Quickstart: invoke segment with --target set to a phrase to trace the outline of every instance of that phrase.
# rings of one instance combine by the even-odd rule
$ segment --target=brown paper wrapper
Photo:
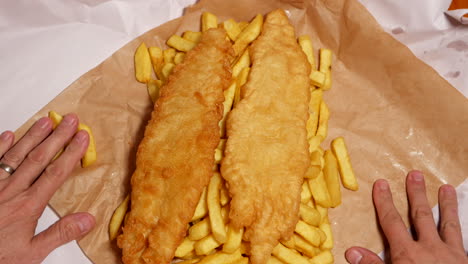
[[[134,76],[133,53],[142,40],[149,46],[162,46],[170,35],[199,29],[201,12],[208,11],[217,14],[220,21],[230,18],[240,21],[248,21],[258,13],[264,14],[279,7],[286,10],[299,35],[309,33],[316,48],[327,47],[334,51],[332,89],[324,95],[332,114],[329,126],[329,136],[322,146],[329,149],[329,140],[341,135],[345,137],[360,186],[358,193],[343,189],[343,204],[330,212],[335,244],[334,252],[336,263],[345,263],[344,250],[355,245],[367,247],[376,252],[383,250],[382,236],[379,232],[371,197],[372,183],[379,178],[385,178],[390,182],[396,205],[402,215],[407,216],[407,201],[405,191],[405,174],[412,169],[420,169],[425,173],[429,200],[433,206],[437,203],[437,187],[445,182],[458,186],[465,178],[464,174],[468,169],[468,142],[465,138],[468,127],[468,105],[466,99],[431,68],[419,60],[404,46],[384,32],[372,16],[355,0],[320,0],[308,1],[290,0],[238,1],[204,0],[187,9],[183,17],[169,22],[144,34],[126,45],[101,64],[81,77],[22,126],[17,132],[17,136],[21,135],[39,118],[54,110],[60,113],[76,112],[84,123],[92,128],[97,144],[98,162],[89,168],[75,170],[49,203],[60,216],[75,212],[85,211],[95,215],[97,224],[94,230],[78,243],[86,254],[94,263],[120,263],[120,252],[114,243],[108,240],[108,224],[114,210],[129,191],[129,181],[134,168],[136,148],[143,135],[152,107],[145,85],[137,83]]]

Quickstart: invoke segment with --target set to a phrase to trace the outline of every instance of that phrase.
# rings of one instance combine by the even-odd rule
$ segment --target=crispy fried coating
[[[226,39],[226,32],[221,29],[212,29],[203,33],[201,41],[194,49],[188,52],[184,61],[175,68],[166,85],[161,88],[161,94],[155,105],[143,139],[139,146],[137,153],[136,170],[132,176],[131,210],[123,228],[123,234],[118,237],[118,245],[123,251],[122,261],[127,264],[138,264],[142,263],[161,264],[170,263],[178,246],[182,241],[203,189],[213,174],[214,158],[215,149],[220,140],[219,123],[223,113],[224,90],[231,83],[231,70],[230,63],[233,51],[230,43]]]
[[[298,219],[301,185],[305,173],[309,164],[309,158],[306,128],[308,116],[308,104],[310,96],[310,82],[309,78],[310,66],[305,55],[297,43],[294,30],[283,10],[276,10],[267,15],[261,36],[251,45],[252,67],[248,82],[242,88],[243,98],[230,114],[227,121],[227,132],[228,138],[224,157],[221,168],[222,175],[227,181],[232,198],[229,218],[236,227],[246,227],[246,237],[251,241],[251,263],[256,264],[266,263],[273,249],[281,238],[288,238],[293,232]]]

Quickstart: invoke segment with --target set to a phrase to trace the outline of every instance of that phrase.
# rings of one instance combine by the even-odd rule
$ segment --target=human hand
[[[449,185],[442,185],[439,190],[440,226],[438,230],[433,218],[432,212],[427,199],[424,178],[421,172],[413,171],[408,174],[406,183],[412,222],[418,235],[416,241],[412,238],[395,207],[393,203],[392,196],[388,183],[384,180],[376,181],[373,188],[373,198],[380,225],[389,243],[390,249],[390,257],[393,264],[419,263],[432,264],[438,263],[443,264],[468,264],[468,258],[463,247],[461,228],[458,216],[458,204],[455,189]],[[359,247],[352,247],[346,251],[345,256],[348,262],[352,264],[376,264],[385,263],[374,253],[367,249]]]
[[[55,192],[63,183],[84,154],[89,142],[88,134],[84,131],[76,132],[78,124],[78,119],[76,115],[70,114],[65,116],[60,125],[52,133],[52,121],[46,117],[39,120],[35,123],[22,139],[13,146],[14,136],[12,132],[7,131],[0,135],[0,163],[15,169],[11,175],[4,168],[0,168],[0,263],[11,264],[20,264],[41,263],[46,256],[56,248],[70,241],[80,238],[90,231],[95,224],[94,217],[87,213],[77,213],[65,216],[46,230],[36,235],[35,230],[38,220],[50,199]],[[69,142],[69,144],[61,155],[56,160],[52,161],[57,152]]]

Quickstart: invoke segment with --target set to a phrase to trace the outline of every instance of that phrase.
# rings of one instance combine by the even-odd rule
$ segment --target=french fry
[[[280,243],[287,247],[291,249],[295,249],[296,245],[293,237],[292,237],[288,240],[281,240]]]
[[[303,254],[308,257],[313,257],[320,253],[320,249],[317,247],[315,247],[312,245],[310,243],[300,236],[296,234],[294,234],[293,237],[295,244],[296,250],[297,250]]]
[[[311,153],[317,150],[324,138],[322,136],[318,135],[312,137],[308,139],[309,143],[309,152]]]
[[[149,47],[148,50],[150,55],[151,61],[153,68],[154,71],[159,80],[162,80],[163,78],[161,72],[161,71],[163,64],[164,59],[163,55],[163,51],[158,47]]]
[[[301,199],[301,203],[308,203],[306,202],[311,201],[312,195],[310,191],[310,189],[308,184],[306,181],[302,184]]]
[[[328,49],[322,49],[324,48],[320,49],[320,60],[319,71],[325,74],[326,75],[326,79],[323,87],[321,88],[324,90],[329,90],[331,86],[331,73],[332,55],[332,51]]]
[[[89,143],[86,151],[84,155],[81,160],[81,166],[84,168],[88,167],[94,163],[97,159],[97,155],[95,141],[93,134],[89,126],[85,125],[86,124],[79,123],[78,127],[78,131],[83,130],[84,130],[88,133],[89,137]]]
[[[191,226],[188,231],[188,234],[189,232],[188,238],[193,241],[196,241],[208,236],[211,232],[211,225],[208,217]]]
[[[54,129],[60,124],[63,119],[63,116],[62,116],[56,112],[54,111],[49,111],[48,116],[52,121],[53,123],[53,129]]]
[[[225,137],[226,131],[226,118],[232,107],[235,95],[236,87],[236,81],[233,81],[229,87],[227,88],[229,89],[224,90],[224,97],[225,99],[223,103],[223,108],[224,114],[223,112],[223,117],[220,121],[219,124],[221,131],[221,138]]]
[[[227,239],[226,227],[223,218],[221,214],[221,207],[219,190],[221,186],[222,181],[221,177],[219,173],[214,173],[214,174],[209,183],[207,193],[207,199],[208,209],[213,237],[220,243],[225,243]]]
[[[316,178],[312,179],[308,179],[309,187],[311,191],[313,197],[316,204],[327,208],[331,207],[331,200],[325,180],[323,174],[323,172],[320,172],[318,176]]]
[[[319,71],[312,71],[310,75],[310,77],[312,85],[317,86],[315,87],[321,88],[325,86],[326,84],[327,78],[327,74]]]
[[[245,257],[240,258],[242,259],[232,262],[232,264],[248,264],[249,262],[249,258]]]
[[[308,260],[297,252],[297,251],[290,249],[284,246],[280,243],[278,243],[278,244],[273,250],[272,255],[276,257],[283,262],[289,264],[309,264]]]
[[[173,35],[166,41],[167,45],[179,51],[186,52],[192,49],[196,46],[196,43],[189,40],[183,38],[177,35]]]
[[[319,120],[320,106],[322,101],[323,91],[320,89],[313,89],[311,92],[311,97],[309,103],[309,113],[310,115],[306,125],[309,141],[314,135],[315,137],[318,127]]]
[[[160,88],[162,85],[162,81],[160,80],[155,80],[151,79],[147,84],[147,87],[148,93],[152,102],[155,103],[157,99],[159,96],[159,92]]]
[[[326,234],[319,228],[317,231],[318,231],[320,238],[320,245],[322,245],[325,241],[327,238]]]
[[[135,76],[138,82],[144,83],[148,82],[151,78],[152,65],[151,60],[148,49],[147,48],[144,42],[142,42],[135,52],[134,58]]]
[[[249,23],[245,21],[242,21],[238,23],[239,27],[241,31],[242,32],[249,24]]]
[[[233,66],[232,69],[233,76],[234,78],[238,76],[243,69],[250,66],[251,61],[250,60],[249,51],[246,49],[240,57],[235,61]]]
[[[215,151],[215,162],[216,164],[220,164],[223,157],[223,150],[222,150],[218,148],[216,148]]]
[[[236,80],[236,89],[234,97],[234,103],[233,101],[234,107],[241,99],[241,89],[243,85],[247,82],[248,75],[250,70],[250,67],[245,67],[247,68],[242,69]]]
[[[194,250],[194,247],[195,241],[193,241],[187,238],[186,237],[178,247],[175,252],[175,256],[180,258],[184,257]]]
[[[120,230],[120,228],[125,217],[128,208],[130,197],[128,194],[125,199],[122,202],[116,209],[113,214],[109,224],[109,238],[112,242],[117,236]]]
[[[318,150],[317,150],[311,153],[311,162],[309,167],[305,175],[304,174],[304,178],[312,179],[317,177],[320,172],[321,170],[322,172],[323,164],[323,160],[322,156]]]
[[[192,222],[202,218],[208,214],[207,197],[207,192],[205,187],[201,195],[193,216],[191,220]]]
[[[228,191],[225,185],[223,183],[223,185],[220,190],[220,200],[221,206],[224,206],[229,203],[230,199]]]
[[[330,264],[334,262],[334,258],[332,253],[330,252],[332,251],[326,250],[328,251],[323,251],[316,256],[314,257],[310,260],[310,264]]]
[[[325,250],[331,250],[333,247],[334,242],[331,227],[329,223],[321,223],[319,228],[320,228],[321,231],[323,231],[326,237],[325,241],[321,244],[320,249]]]
[[[198,262],[199,261],[201,260],[198,258],[193,258],[195,259],[190,259],[179,262],[176,264],[193,264]]]
[[[242,241],[242,239],[244,228],[242,228],[238,229],[231,225],[229,225],[228,228],[227,236],[227,240],[223,247],[222,251],[226,253],[232,253],[239,249]]]
[[[183,38],[192,42],[197,43],[201,40],[202,33],[201,32],[185,31],[182,36]]]
[[[326,223],[330,222],[328,220],[328,208],[320,206],[321,205],[316,205],[316,208],[317,210],[320,214],[321,218],[320,223]]]
[[[195,251],[197,255],[207,255],[213,250],[222,244],[219,242],[214,238],[213,234],[211,234],[197,241],[194,245]]]
[[[174,63],[174,58],[176,54],[176,50],[172,48],[169,48],[163,51],[163,60],[164,64],[173,63]]]
[[[209,12],[203,12],[201,19],[202,31],[203,32],[211,28],[217,28],[218,22],[218,21],[217,17],[213,14]]]
[[[316,135],[319,136],[321,136],[324,140],[327,136],[328,132],[328,122],[330,117],[330,113],[328,107],[324,101],[322,101],[320,105],[319,121]]]
[[[314,208],[302,203],[300,205],[300,218],[305,222],[310,225],[318,227],[320,225],[321,219],[320,213]]]
[[[234,252],[233,254],[229,254],[222,252],[219,251],[215,253],[206,257],[199,262],[197,263],[200,264],[217,264],[224,263],[228,264],[237,263],[237,261],[239,261],[243,258],[239,251]]]
[[[311,72],[312,72],[317,69],[316,68],[314,53],[313,46],[311,41],[308,35],[303,35],[298,38],[298,42],[302,50],[306,56],[308,61],[311,66]]]
[[[268,259],[267,264],[284,264],[284,262],[283,262],[277,258],[273,256],[272,256]]]
[[[342,183],[345,188],[355,191],[357,191],[359,188],[350,160],[350,158],[343,137],[338,137],[331,142],[332,151],[337,159]]]
[[[327,150],[324,155],[325,165],[323,171],[325,181],[327,185],[328,191],[330,195],[331,201],[331,207],[335,207],[341,204],[341,192],[340,187],[341,187],[337,161],[331,150]]]
[[[320,247],[320,239],[319,228],[313,226],[308,224],[303,221],[299,220],[294,231],[298,234],[312,245],[316,247]]]
[[[186,55],[184,52],[177,52],[175,56],[174,57],[174,62],[176,65],[182,63]]]
[[[164,80],[163,78],[164,82],[165,81],[167,80],[169,76],[172,72],[175,66],[175,64],[171,63],[167,63],[165,64],[164,64],[161,70]]]
[[[236,22],[232,19],[228,19],[222,23],[223,28],[225,29],[229,38],[233,41],[235,41],[236,40],[238,35],[240,34],[241,30],[237,22]]]
[[[261,31],[263,23],[263,15],[259,14],[247,25],[238,36],[233,46],[234,51],[237,55],[242,53],[245,48],[253,41],[258,37]]]

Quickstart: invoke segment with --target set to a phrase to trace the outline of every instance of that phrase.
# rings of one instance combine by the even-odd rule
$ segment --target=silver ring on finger
[[[15,169],[12,167],[2,162],[0,162],[0,169],[2,169],[6,172],[11,175],[12,174],[15,172]]]

